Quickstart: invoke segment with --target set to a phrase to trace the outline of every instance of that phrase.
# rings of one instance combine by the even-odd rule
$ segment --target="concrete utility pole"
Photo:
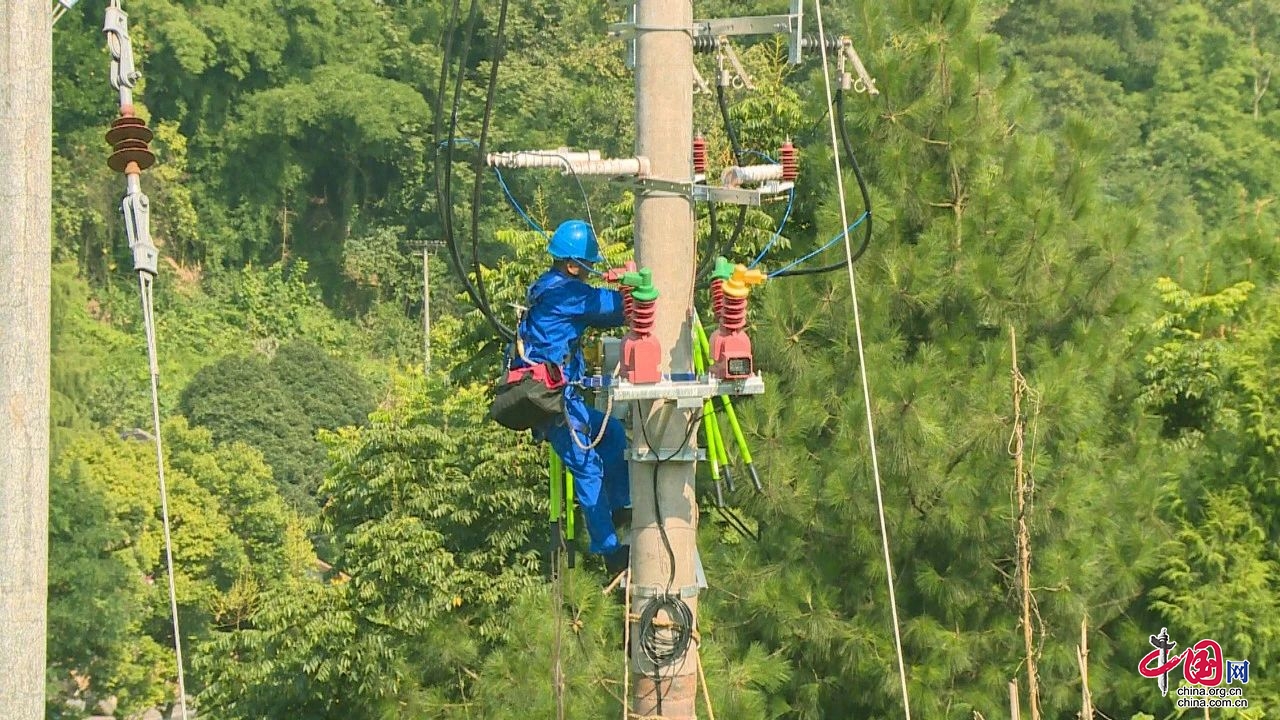
[[[696,440],[685,441],[691,411],[677,409],[673,400],[655,402],[638,422],[645,422],[645,433],[632,433],[635,446],[643,445],[646,437],[660,458],[677,457],[658,466],[656,506],[654,492],[655,463],[632,461],[633,535],[631,581],[634,613],[640,613],[654,593],[680,594],[697,616],[695,568],[697,513],[694,484],[694,463],[688,453],[696,448]],[[636,7],[636,76],[637,156],[649,158],[653,178],[688,181],[692,179],[693,71],[692,0],[639,0]],[[651,268],[660,294],[655,334],[666,352],[662,369],[675,373],[692,372],[691,318],[695,267],[695,221],[693,200],[687,195],[653,190],[638,194],[635,213],[635,241],[637,265]],[[687,655],[657,672],[638,646],[639,628],[632,624],[633,713],[637,716],[686,720],[694,717],[698,655],[696,645],[691,645]],[[674,574],[659,527],[655,509],[659,509],[675,561]]]
[[[422,254],[424,287],[423,294],[424,305],[423,312],[424,342],[424,376],[429,376],[431,367],[430,324],[430,279],[429,264],[431,243],[425,241]]]
[[[14,720],[42,720],[44,716],[47,564],[49,429],[51,134],[51,11],[49,3],[30,0],[1,0],[4,12],[0,30],[0,106],[5,121],[0,124],[0,712]]]

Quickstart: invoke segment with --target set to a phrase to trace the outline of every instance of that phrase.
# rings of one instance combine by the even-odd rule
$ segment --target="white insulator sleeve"
[[[564,167],[566,163],[574,165],[598,161],[601,155],[598,150],[582,151],[571,151],[565,147],[553,150],[537,150],[491,153],[486,156],[486,162],[490,167],[513,168],[543,168]]]
[[[574,163],[572,173],[580,175],[621,176],[637,176],[644,177],[649,175],[650,165],[647,158],[634,157],[630,158],[606,159],[580,163]]]
[[[722,175],[722,184],[728,187],[739,187],[745,185],[753,185],[773,181],[780,181],[783,177],[783,166],[779,164],[765,164],[749,166],[738,166],[727,168]]]

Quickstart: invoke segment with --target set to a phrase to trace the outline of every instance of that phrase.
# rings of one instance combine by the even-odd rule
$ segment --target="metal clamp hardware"
[[[677,400],[689,398],[703,399],[721,395],[756,395],[765,393],[764,380],[758,374],[742,380],[721,380],[709,376],[693,382],[673,382],[669,380],[651,384],[635,384],[620,382],[608,388],[616,403],[638,400]]]
[[[709,94],[711,91],[708,83],[695,66],[693,69],[694,81],[694,94]]]
[[[122,97],[132,89],[141,75],[136,69],[130,38],[128,32],[128,15],[119,7],[118,0],[114,0],[106,10],[103,28],[111,54],[110,73],[109,78],[112,87],[121,91]]]
[[[788,49],[788,62],[793,65],[801,63],[802,45],[803,0],[791,0],[789,13],[785,15],[752,16],[732,18],[696,20],[688,30],[692,38],[751,35],[785,34],[789,36]],[[637,9],[635,1],[613,2],[614,7],[627,7],[628,21],[609,24],[608,37],[628,42],[626,66],[635,69],[635,39],[638,32],[661,29],[665,30],[674,28],[637,28]]]
[[[842,52],[839,63],[842,75],[841,79],[842,87],[846,84],[848,75],[843,68],[845,59],[852,63],[859,79],[851,87],[858,92],[865,92],[870,96],[878,95],[879,91],[875,86],[875,81],[869,74],[853,46],[851,38],[845,37],[841,38]]]
[[[52,24],[56,25],[59,19],[77,4],[79,0],[58,0],[57,5],[53,11]]]
[[[149,199],[141,190],[137,174],[128,174],[126,178],[128,191],[122,202],[122,212],[129,245],[133,253],[135,271],[144,271],[153,276],[158,275],[158,250],[152,241],[149,225]]]
[[[721,86],[731,86],[737,89],[744,88],[748,90],[755,90],[754,85],[726,36],[720,35],[717,40],[717,49],[718,81]],[[726,58],[733,69],[732,76],[725,68]]]
[[[669,594],[663,586],[645,586],[643,587],[633,587],[630,593],[637,598],[651,599],[665,596]],[[687,599],[695,597],[700,593],[700,585],[694,585],[692,586],[686,586],[679,589],[679,596],[683,599]]]
[[[635,448],[628,452],[628,459],[635,462],[652,462],[656,463],[675,462],[685,462],[706,461],[705,449],[686,447],[675,453],[664,453],[647,448]]]

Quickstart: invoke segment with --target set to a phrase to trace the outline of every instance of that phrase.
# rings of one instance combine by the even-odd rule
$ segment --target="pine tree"
[[[1145,237],[1140,223],[1100,194],[1098,170],[1108,139],[1083,113],[1069,113],[1058,132],[1043,131],[1022,75],[1005,64],[979,3],[896,3],[864,9],[862,35],[886,40],[862,50],[883,93],[875,106],[858,99],[851,120],[865,152],[878,228],[871,251],[858,267],[872,398],[914,710],[926,717],[993,716],[1007,699],[1006,683],[1023,672],[1011,509],[1010,417],[1008,328],[1018,330],[1023,370],[1038,396],[1028,410],[1028,466],[1036,485],[1031,522],[1041,696],[1046,713],[1063,715],[1079,704],[1079,682],[1074,649],[1083,616],[1097,629],[1090,648],[1099,667],[1125,657],[1138,636],[1125,617],[1154,571],[1160,524],[1149,503],[1158,486],[1160,459],[1148,444],[1157,428],[1138,413],[1123,316],[1135,303],[1130,280]],[[735,616],[749,618],[743,637],[783,651],[797,670],[787,696],[797,717],[891,715],[900,704],[852,323],[844,278],[772,282],[756,320],[759,363],[775,379],[748,419],[769,470],[766,495],[750,504],[768,538],[751,559],[734,562],[723,586],[745,588],[740,597],[722,600]],[[1095,667],[1095,696],[1104,711],[1128,702]],[[818,226],[835,234],[834,201],[817,212]]]

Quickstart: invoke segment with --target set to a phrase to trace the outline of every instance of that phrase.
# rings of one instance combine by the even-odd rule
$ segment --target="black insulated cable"
[[[744,229],[747,215],[747,206],[740,206],[731,236],[717,249],[717,241],[719,240],[718,225],[713,203],[710,217],[712,233],[709,239],[712,250],[704,259],[703,264],[697,275],[699,281],[704,280],[714,267],[716,259],[731,252],[739,240]],[[741,145],[739,136],[730,115],[725,86],[717,80],[717,104],[724,128],[730,143],[735,164],[746,153]]]
[[[690,648],[693,636],[693,612],[679,595],[665,594],[649,599],[639,616],[639,644],[646,658],[658,669],[666,668],[684,657]],[[667,615],[667,621],[658,621],[658,615],[661,611]]]
[[[845,268],[848,262],[856,262],[867,250],[871,242],[873,217],[870,197],[864,175],[854,152],[845,120],[844,91],[841,89],[836,92],[835,103],[840,119],[838,131],[847,160],[855,175],[864,204],[864,230],[862,242],[850,259],[844,260],[820,267],[789,270],[776,274],[774,278],[821,274]]]
[[[472,302],[498,334],[507,342],[514,340],[514,332],[497,318],[489,304],[484,290],[473,283],[467,273],[459,246],[454,223],[452,186],[453,182],[454,145],[456,140],[466,59],[469,55],[479,21],[479,0],[473,0],[470,7],[467,25],[458,59],[458,70],[455,76],[447,138],[436,147],[436,168],[437,208],[452,269],[463,286]],[[440,89],[435,109],[438,141],[443,128],[439,128],[444,106],[444,89],[447,85],[448,65],[453,59],[447,56],[442,60],[446,67],[442,67]],[[459,3],[455,0],[444,44],[447,50],[452,47],[452,35],[456,28],[452,17]],[[477,242],[478,224],[477,199],[473,193],[472,242]],[[490,80],[489,94],[490,98],[496,85],[496,72],[492,72]],[[438,159],[441,151],[445,155],[443,169]]]
[[[498,73],[505,42],[505,31],[509,0],[501,0],[499,15],[494,42],[491,49],[491,64],[476,161],[473,166],[474,177],[471,207],[471,265],[480,299],[492,314],[491,307],[478,256],[479,244],[479,214],[484,164],[496,93]],[[509,343],[514,340],[514,333],[499,331]]]

